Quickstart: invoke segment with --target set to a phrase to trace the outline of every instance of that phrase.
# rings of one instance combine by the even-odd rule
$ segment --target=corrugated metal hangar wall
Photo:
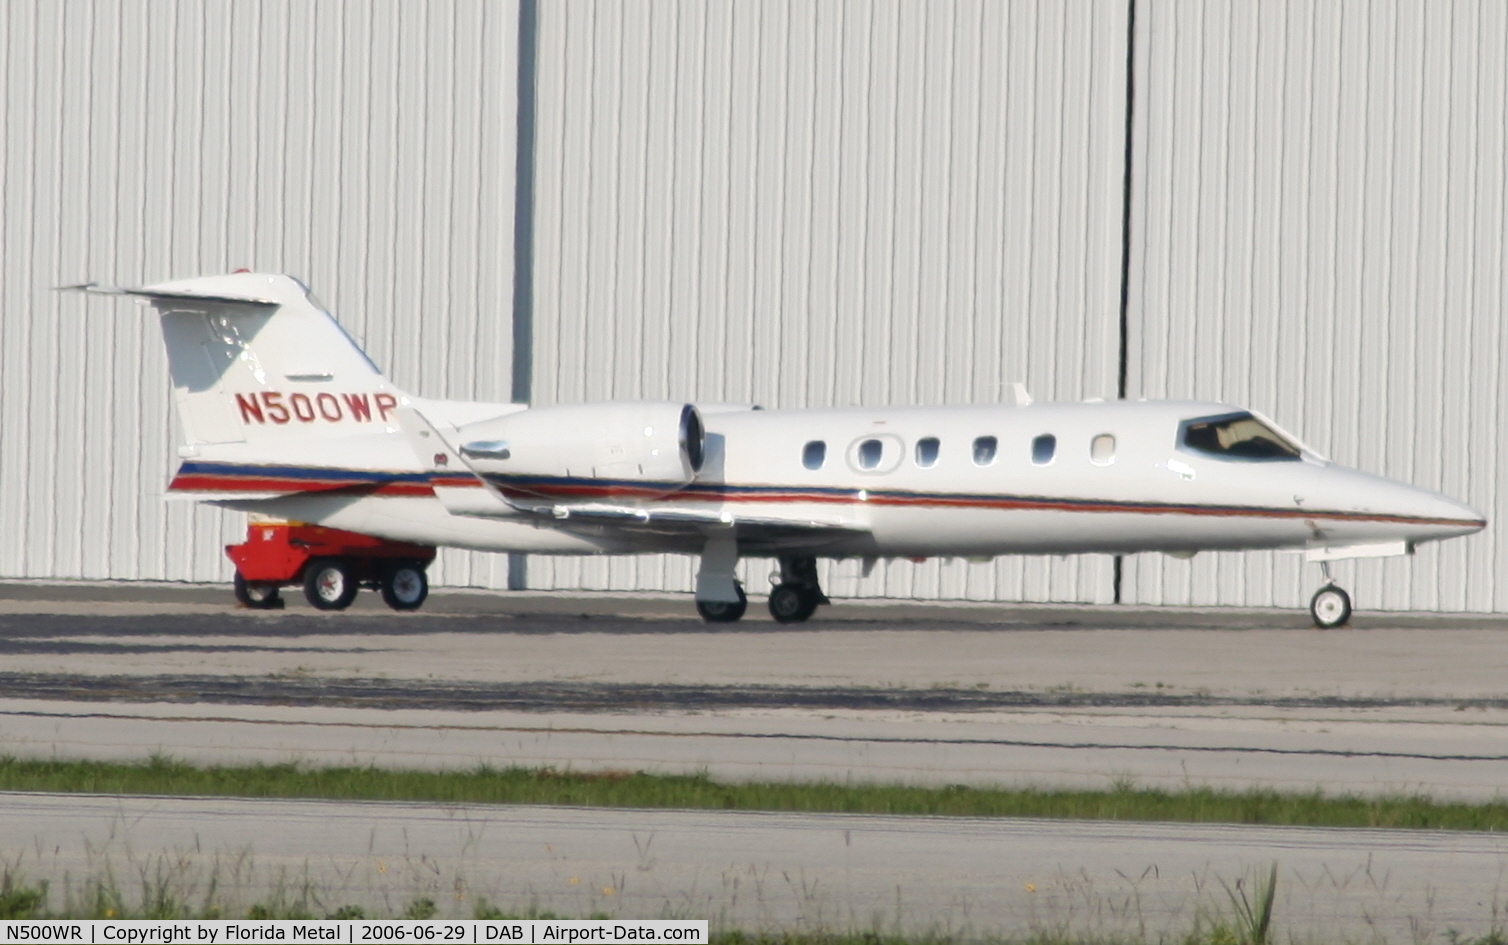
[[[53,294],[49,287],[91,278],[130,284],[249,266],[303,277],[402,387],[433,396],[506,400],[511,386],[514,259],[532,260],[532,393],[537,402],[665,396],[782,406],[995,401],[1019,379],[1041,400],[1117,395],[1128,40],[1134,31],[1128,394],[1223,399],[1261,409],[1337,460],[1460,496],[1488,513],[1491,530],[1403,560],[1342,567],[1360,607],[1508,611],[1500,483],[1508,473],[1503,345],[1508,10],[1475,3],[1137,3],[1133,32],[1127,2],[577,2],[538,6],[534,80],[532,224],[514,244],[520,10],[516,3],[10,2],[0,5],[3,222],[0,346],[5,425],[0,437],[0,576],[225,580],[221,543],[239,538],[240,518],[160,499],[173,458],[166,372],[157,333],[126,304]],[[1107,602],[1113,592],[1108,558],[891,565],[862,580],[853,564],[829,571],[833,594]],[[1128,557],[1124,600],[1299,606],[1316,582],[1293,556]],[[689,560],[530,560],[531,587],[690,588]],[[447,552],[437,581],[503,587],[503,557]]]
[[[1503,321],[1508,283],[1505,129],[1508,124],[1508,4],[1432,2],[1139,3],[1132,262],[1132,396],[1218,398],[1259,408],[1336,461],[1443,492],[1484,510],[1492,525],[1477,537],[1422,547],[1417,557],[1343,564],[1336,572],[1364,608],[1508,611],[1508,443]],[[1297,606],[1318,581],[1294,555],[1205,555],[1186,563],[1153,555],[1127,559],[1129,599],[1151,602],[1251,602]]]

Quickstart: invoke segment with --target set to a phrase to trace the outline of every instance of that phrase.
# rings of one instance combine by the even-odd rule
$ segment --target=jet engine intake
[[[611,496],[618,500],[662,498],[694,482],[705,457],[705,429],[697,409],[689,404],[666,402],[618,402],[543,406],[458,428],[459,450],[475,470],[501,489],[551,498],[594,498]]]

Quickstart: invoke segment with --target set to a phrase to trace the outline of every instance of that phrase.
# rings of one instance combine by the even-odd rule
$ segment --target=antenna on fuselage
[[[1022,382],[1018,381],[1013,383],[1014,402],[1016,406],[1023,407],[1032,404],[1033,400],[1031,396]]]

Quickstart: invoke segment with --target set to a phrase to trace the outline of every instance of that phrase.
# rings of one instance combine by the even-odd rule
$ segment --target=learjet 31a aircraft
[[[817,579],[816,558],[861,559],[867,571],[879,558],[1161,552],[1185,556],[1204,550],[1297,549],[1323,565],[1340,558],[1409,554],[1421,542],[1473,534],[1486,525],[1480,512],[1437,494],[1330,463],[1254,411],[1219,403],[1130,401],[1036,404],[1019,387],[1013,404],[779,410],[672,402],[614,402],[541,406],[428,400],[397,390],[299,281],[287,276],[242,272],[127,289],[88,285],[69,288],[137,297],[160,313],[184,444],[170,491],[226,507],[428,551],[428,558],[327,556],[300,563],[299,581],[316,607],[344,608],[361,582],[376,584],[395,608],[416,607],[428,590],[423,569],[436,546],[557,555],[676,553],[700,556],[695,603],[706,621],[737,621],[747,605],[734,568],[740,557],[772,557],[780,564],[768,605],[776,620],[799,623],[826,601]],[[1328,582],[1310,605],[1319,626],[1336,626],[1350,617],[1350,597]],[[277,585],[238,574],[238,597],[252,606],[281,606]]]

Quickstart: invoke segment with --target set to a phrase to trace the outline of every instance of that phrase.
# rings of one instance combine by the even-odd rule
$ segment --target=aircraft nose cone
[[[1432,540],[1470,535],[1482,530],[1486,524],[1485,516],[1479,511],[1466,504],[1432,491],[1400,484],[1396,486],[1387,503],[1389,512],[1407,519],[1422,532],[1418,540]]]
[[[1435,492],[1355,470],[1334,470],[1339,474],[1328,480],[1336,505],[1373,522],[1366,529],[1368,539],[1387,537],[1415,542],[1430,541],[1475,534],[1487,526],[1485,516],[1475,508]]]
[[[1468,505],[1438,494],[1425,492],[1425,508],[1423,516],[1433,520],[1430,524],[1437,526],[1440,530],[1439,537],[1453,537],[1473,534],[1482,530],[1488,524],[1483,513]]]

